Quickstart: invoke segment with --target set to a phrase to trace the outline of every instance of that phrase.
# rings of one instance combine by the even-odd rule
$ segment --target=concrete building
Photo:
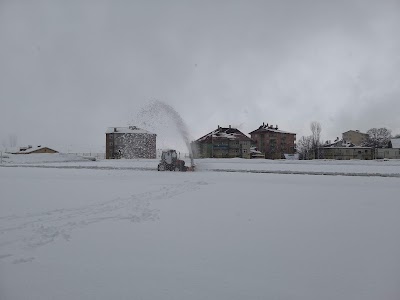
[[[362,146],[364,142],[366,142],[369,136],[368,134],[364,133],[362,133],[358,130],[350,130],[343,133],[342,134],[342,138],[345,142],[354,144],[354,145],[358,146]]]
[[[355,146],[343,147],[322,147],[319,149],[321,158],[325,159],[348,160],[352,159],[369,160],[373,159],[373,149],[370,147],[361,147]]]
[[[375,151],[375,158],[378,159],[400,159],[400,138],[393,138],[389,143],[389,148],[376,148]]]
[[[355,145],[355,144],[343,139],[340,141],[338,137],[333,143],[327,143],[322,147],[319,148],[320,158],[325,159],[347,160],[354,159],[369,160],[374,158],[373,147],[364,147]]]
[[[229,127],[222,127],[218,126],[218,128],[202,137],[192,143],[192,147],[195,157],[200,158],[234,158],[232,157],[250,158],[250,149],[253,145],[253,141],[247,136],[237,129],[233,128],[229,124]]]
[[[279,130],[277,124],[276,126],[270,125],[263,123],[259,128],[251,132],[250,133],[252,141],[254,140],[259,151],[263,152],[265,154],[265,158],[270,159],[278,159],[285,158],[285,154],[295,154],[295,146],[296,134],[280,130]]]
[[[130,126],[128,127],[109,127],[106,132],[106,159],[127,158],[125,159],[144,158],[152,159],[156,158],[156,134],[147,131],[136,127],[137,126]]]

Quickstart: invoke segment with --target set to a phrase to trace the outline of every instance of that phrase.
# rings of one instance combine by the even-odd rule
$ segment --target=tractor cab
[[[166,170],[173,171],[184,171],[193,170],[193,167],[189,168],[185,165],[185,161],[178,159],[178,156],[176,150],[169,149],[167,150],[163,150],[161,156],[161,160],[158,165],[158,171],[168,171]]]

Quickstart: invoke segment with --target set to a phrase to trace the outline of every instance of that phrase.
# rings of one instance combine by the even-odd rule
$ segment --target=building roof
[[[285,131],[279,130],[277,124],[275,127],[272,125],[268,125],[268,122],[266,125],[263,121],[263,124],[257,129],[249,133],[250,134],[262,132],[272,132],[286,134],[290,134],[295,135],[297,134],[293,133]]]
[[[323,145],[324,148],[344,148],[355,147],[356,145],[350,142],[346,141],[345,142],[342,138],[341,140],[335,140],[334,142],[326,144]]]
[[[143,129],[139,128],[135,126],[131,126],[127,127],[108,127],[106,134],[113,133],[132,134],[149,134],[154,135],[154,133],[152,133]]]
[[[48,149],[57,152],[59,152],[55,150],[48,147],[42,146],[40,145],[36,147],[29,146],[27,147],[22,147],[18,150],[20,151],[13,152],[12,154],[26,154],[33,153],[40,150],[44,149]]]
[[[227,139],[234,140],[247,141],[251,141],[251,139],[239,130],[237,128],[227,127],[229,128],[223,127],[221,127],[217,126],[219,127],[215,130],[198,139],[196,142],[204,142],[213,139]]]
[[[394,138],[392,139],[391,140],[392,148],[400,148],[400,138]]]

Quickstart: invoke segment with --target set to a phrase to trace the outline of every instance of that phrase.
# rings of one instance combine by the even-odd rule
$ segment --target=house
[[[278,159],[285,158],[284,154],[295,154],[295,146],[296,134],[280,130],[279,130],[277,125],[275,126],[263,123],[259,128],[249,133],[251,135],[251,139],[254,140],[259,151],[265,153],[265,158],[272,159]]]
[[[375,158],[378,159],[386,159],[384,158],[393,159],[400,159],[400,138],[394,138],[390,140],[389,144],[389,148],[376,148],[375,151]]]
[[[58,153],[59,152],[50,148],[46,147],[40,145],[36,147],[33,147],[30,145],[26,147],[20,147],[19,150],[20,151],[12,152],[12,154],[41,154],[45,153],[50,154]]]
[[[156,158],[156,134],[147,131],[134,126],[130,126],[128,127],[109,127],[106,132],[106,159],[124,158],[128,159],[141,158],[147,158],[152,159]]]
[[[236,128],[230,127],[220,127],[218,124],[218,128],[200,138],[192,143],[192,149],[194,149],[194,156],[200,158],[234,158],[232,157],[250,158],[250,149],[253,145],[253,141],[246,135]]]
[[[332,143],[326,143],[318,149],[320,158],[327,159],[347,160],[354,159],[368,160],[373,159],[373,149],[370,147],[366,147],[358,146],[350,142],[343,139],[339,141],[339,138],[335,138],[337,139]]]
[[[350,130],[343,133],[342,134],[342,139],[347,142],[350,143],[354,144],[356,146],[362,146],[368,139],[369,135],[365,133],[362,133],[358,130]]]

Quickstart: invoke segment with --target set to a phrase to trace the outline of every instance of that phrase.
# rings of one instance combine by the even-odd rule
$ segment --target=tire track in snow
[[[191,182],[185,181],[184,183],[163,186],[155,190],[138,194],[123,198],[120,197],[115,199],[99,203],[72,208],[51,210],[38,213],[33,213],[22,215],[13,215],[0,217],[0,259],[5,260],[9,257],[14,256],[14,250],[29,252],[33,249],[41,247],[59,240],[69,241],[72,237],[73,232],[100,222],[109,221],[129,221],[133,223],[137,223],[151,221],[157,221],[159,218],[159,210],[151,207],[151,201],[170,199],[180,194],[195,190],[205,183],[201,182]],[[15,264],[33,261],[34,257],[14,259]]]

